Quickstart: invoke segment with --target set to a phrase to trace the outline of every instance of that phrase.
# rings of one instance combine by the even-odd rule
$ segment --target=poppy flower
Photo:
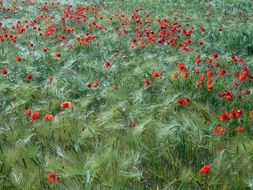
[[[199,57],[198,56],[195,62],[196,65],[199,65],[201,62],[201,58]]]
[[[232,119],[236,118],[237,112],[235,109],[231,109],[230,113],[229,114],[229,118]]]
[[[221,113],[219,117],[220,121],[224,122],[225,121],[229,118],[229,114],[226,112],[222,112],[224,113]]]
[[[215,127],[214,130],[213,130],[216,135],[224,135],[226,133],[225,129],[218,125],[218,126]]]
[[[24,114],[26,117],[30,117],[32,112],[32,110],[33,109],[29,108],[25,110],[24,109]]]
[[[43,48],[42,51],[43,55],[44,54],[47,52],[47,48]]]
[[[23,61],[22,60],[20,57],[16,57],[16,61],[19,62]]]
[[[29,43],[28,46],[29,48],[33,48],[34,46],[34,44],[33,43]]]
[[[88,81],[87,86],[89,89],[91,88],[92,84],[90,81]]]
[[[186,70],[186,66],[182,63],[178,64],[177,67],[178,71],[185,71]]]
[[[244,132],[245,130],[245,128],[243,127],[237,127],[235,130],[239,132]]]
[[[109,68],[111,65],[112,64],[108,61],[105,61],[104,64],[105,68]]]
[[[216,51],[213,55],[214,60],[215,59],[218,59],[219,57],[219,55]]]
[[[32,112],[31,115],[31,119],[34,120],[38,120],[40,117],[40,113],[38,112]]]
[[[231,58],[232,61],[234,62],[238,62],[239,60],[239,59],[236,55],[232,55]]]
[[[48,121],[52,121],[53,119],[53,115],[49,114],[46,114],[44,117],[45,120]]]
[[[186,79],[188,78],[189,74],[186,70],[183,74],[183,78]]]
[[[156,78],[162,75],[161,74],[159,71],[154,71],[152,75],[153,78]]]
[[[63,109],[72,107],[72,103],[69,101],[65,101],[61,103],[60,108]]]
[[[114,57],[118,57],[119,53],[120,52],[114,52],[113,56],[114,54]]]
[[[208,174],[211,170],[211,166],[209,165],[205,165],[200,169],[200,173],[203,174]]]
[[[96,80],[93,84],[94,89],[95,88],[99,87],[99,82],[97,81]]]
[[[188,98],[180,98],[177,100],[178,104],[186,106],[187,105],[190,103],[190,99]]]
[[[34,78],[33,77],[33,75],[31,74],[27,74],[26,73],[25,78],[30,79]]]
[[[147,79],[146,78],[143,82],[145,87],[146,87],[150,85],[151,85],[151,81]]]
[[[1,75],[7,75],[8,71],[6,69],[2,69],[1,73],[3,74]]]
[[[243,110],[240,109],[236,111],[236,117],[239,118],[243,115]]]
[[[57,180],[59,180],[57,175],[56,172],[50,172],[48,175],[48,182],[51,183],[55,183],[59,181]]]
[[[219,72],[219,74],[218,74],[220,77],[225,75],[227,71],[225,69],[221,69]]]
[[[205,61],[207,61],[205,62],[209,64],[212,63],[212,58],[211,57],[207,57]]]
[[[56,53],[55,56],[56,59],[60,59],[61,55],[60,53]]]
[[[214,72],[211,70],[209,70],[206,75],[208,78],[212,78],[214,76]]]

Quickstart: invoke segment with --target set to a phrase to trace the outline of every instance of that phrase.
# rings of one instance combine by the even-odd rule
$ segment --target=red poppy
[[[29,48],[33,48],[34,44],[33,46],[33,43],[29,43],[28,46]]]
[[[211,70],[209,70],[206,75],[208,78],[212,78],[214,76],[214,72]]]
[[[33,77],[33,75],[31,74],[27,74],[26,73],[25,78],[30,79],[34,78]]]
[[[89,89],[91,88],[92,84],[90,81],[88,81],[87,86]]]
[[[154,71],[152,75],[153,78],[156,78],[162,75],[161,74],[159,71]]]
[[[213,130],[216,135],[224,135],[226,133],[225,129],[218,125],[218,126],[215,127],[214,130]]]
[[[114,57],[117,57],[119,54],[119,52],[115,52],[114,55]]]
[[[143,82],[145,87],[146,87],[150,85],[151,85],[151,81],[147,79],[146,78]]]
[[[26,117],[30,117],[32,112],[32,110],[33,109],[29,108],[25,110],[24,109],[24,114]]]
[[[212,63],[212,58],[211,57],[207,57],[205,61],[207,61],[205,62],[209,64]]]
[[[6,69],[2,69],[1,73],[3,74],[1,75],[7,75],[8,71]]]
[[[215,59],[219,58],[219,55],[216,51],[213,55],[214,60]]]
[[[108,68],[112,65],[111,64],[109,61],[105,61],[104,64],[105,67]]]
[[[16,61],[19,62],[23,61],[22,60],[20,57],[16,57]]]
[[[239,132],[244,132],[245,130],[245,128],[240,126],[241,127],[237,127],[235,130]]]
[[[61,55],[60,53],[56,53],[55,56],[56,59],[60,59]]]
[[[227,112],[222,112],[224,113],[221,113],[219,117],[220,121],[222,121],[222,122],[227,120],[229,116]]]
[[[187,105],[190,103],[190,99],[188,98],[180,98],[177,100],[178,104],[186,106]]]
[[[239,59],[236,55],[232,55],[231,58],[232,61],[234,62],[238,62],[239,60]]]
[[[198,56],[195,62],[196,65],[199,65],[201,62],[201,58],[199,57]]]
[[[40,117],[40,113],[38,112],[32,112],[31,115],[31,119],[34,120],[38,120]]]
[[[50,172],[48,175],[48,182],[51,183],[55,183],[59,181],[57,180],[59,180],[57,175],[56,172]]]
[[[211,166],[209,165],[205,165],[200,169],[200,173],[203,174],[208,174],[211,170]]]
[[[45,53],[47,52],[47,48],[43,48],[42,51],[42,53],[46,54]]]
[[[237,111],[235,109],[231,109],[230,113],[229,114],[229,118],[232,119],[236,118]]]
[[[72,107],[72,103],[69,101],[65,101],[61,103],[60,108],[63,109]]]
[[[94,89],[95,88],[99,87],[99,82],[97,81],[96,80],[93,84]]]
[[[50,114],[46,114],[44,118],[46,121],[52,121],[53,119],[53,115]]]
[[[225,75],[227,71],[225,69],[221,69],[219,72],[219,74],[218,74],[220,77]]]
[[[243,110],[239,109],[238,111],[237,109],[236,116],[238,118],[240,118],[243,114]]]
[[[186,70],[183,74],[183,78],[186,79],[188,78],[189,74]]]
[[[185,71],[186,70],[186,66],[182,63],[180,63],[177,65],[178,71]]]

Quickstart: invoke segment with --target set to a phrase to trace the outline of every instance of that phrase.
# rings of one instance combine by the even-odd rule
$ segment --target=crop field
[[[0,4],[0,190],[178,190],[253,190],[253,5],[253,0],[83,0],[47,1],[25,0],[2,0]]]

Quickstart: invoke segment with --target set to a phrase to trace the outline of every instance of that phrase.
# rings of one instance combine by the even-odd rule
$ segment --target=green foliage
[[[216,95],[227,90],[234,80],[233,73],[241,71],[241,66],[230,61],[230,56],[234,54],[245,57],[245,65],[251,66],[253,62],[252,56],[253,30],[252,15],[253,5],[250,0],[241,1],[164,0],[153,1],[149,0],[123,1],[110,0],[98,1],[61,1],[61,4],[72,4],[73,8],[86,5],[97,5],[100,10],[98,15],[105,17],[98,24],[109,28],[105,30],[92,29],[91,34],[97,37],[85,47],[75,41],[77,36],[83,36],[89,29],[87,23],[78,24],[74,21],[67,21],[66,26],[76,28],[73,34],[62,33],[61,17],[65,7],[61,5],[49,5],[50,11],[42,12],[38,9],[44,4],[38,0],[35,6],[24,1],[17,3],[18,13],[0,11],[0,16],[8,16],[1,21],[8,32],[17,33],[10,27],[18,21],[34,19],[43,14],[56,17],[53,21],[48,19],[38,22],[43,34],[41,38],[37,32],[30,28],[22,35],[17,34],[18,40],[14,45],[8,40],[0,44],[0,69],[8,68],[8,75],[0,77],[0,189],[6,190],[17,189],[75,189],[158,189],[253,189],[253,164],[252,119],[248,116],[251,109],[252,95],[242,98],[235,96],[231,103]],[[183,53],[179,48],[172,48],[166,43],[161,45],[147,44],[145,48],[129,48],[136,27],[130,19],[133,11],[143,7],[142,16],[153,20],[150,29],[157,33],[160,26],[155,20],[163,18],[171,20],[184,16],[179,22],[184,26],[188,23],[197,31],[191,36],[194,52]],[[214,81],[215,87],[211,93],[207,91],[205,85],[197,89],[194,85],[199,78],[194,74],[196,53],[206,57],[219,51],[222,68],[230,70],[224,79]],[[218,136],[213,133],[214,126],[221,123],[217,118],[221,112],[233,109],[243,108],[245,117],[224,124],[228,132],[225,136]],[[130,24],[126,26],[129,35],[116,36],[115,27],[120,25],[119,20],[108,21],[110,17],[117,18],[119,13],[127,16]],[[191,76],[185,80],[180,76],[176,81],[170,76],[177,71],[177,64],[182,62],[186,64]],[[23,112],[28,108],[41,113],[41,118],[35,121],[25,117]],[[47,38],[44,33],[48,24],[59,28],[55,35]],[[48,183],[48,174],[54,170],[60,178],[57,183]],[[199,169],[206,164],[211,164],[212,168],[209,174],[201,176]],[[251,80],[239,84],[238,90],[249,89],[252,94]],[[181,97],[189,97],[191,101],[187,106],[178,105],[177,100]],[[64,101],[72,101],[73,107],[62,110],[59,105]],[[68,40],[67,44],[57,41],[55,36],[65,35]],[[247,130],[243,133],[234,132],[236,125],[243,125]],[[87,81],[100,83],[98,88],[87,88]],[[42,118],[49,112],[55,118],[49,123]],[[149,79],[153,85],[146,87],[142,84],[145,79]],[[2,6],[14,8],[15,4],[5,1]],[[104,60],[109,60],[112,64],[109,69],[105,69]],[[151,78],[154,71],[162,72],[159,78]],[[24,77],[28,73],[33,73],[33,80]],[[204,34],[197,30],[203,26],[207,29]],[[207,67],[200,64],[199,69],[204,73]],[[55,59],[55,53],[61,53],[61,59]],[[40,52],[46,47],[49,51],[44,55]],[[27,48],[30,42],[34,43],[34,49]],[[18,55],[23,59],[20,63],[15,60]],[[199,40],[204,42],[204,46],[196,45]],[[115,51],[119,51],[119,57],[112,56]],[[93,22],[92,13],[88,21]],[[212,16],[204,16],[211,12]],[[75,45],[69,49],[67,45]],[[217,31],[222,26],[222,32]]]

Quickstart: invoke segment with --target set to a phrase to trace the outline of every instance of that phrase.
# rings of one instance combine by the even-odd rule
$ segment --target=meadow
[[[108,189],[119,190],[138,189],[172,190],[176,189],[191,190],[240,190],[253,189],[253,53],[253,0],[131,0],[43,1],[28,0],[12,1],[2,0],[0,4],[0,165],[0,190],[83,190]]]

